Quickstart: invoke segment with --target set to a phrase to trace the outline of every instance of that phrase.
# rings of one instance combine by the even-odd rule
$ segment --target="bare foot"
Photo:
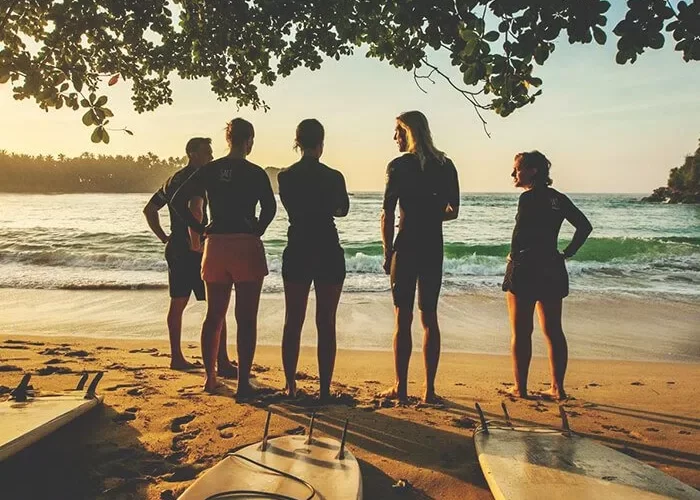
[[[220,382],[215,379],[211,382],[208,378],[205,383],[204,390],[206,393],[213,394],[220,394],[223,389],[226,389],[226,385]]]
[[[568,395],[562,390],[554,389],[556,388],[552,387],[545,391],[539,391],[536,393],[544,399],[556,401],[562,401],[567,399]]]
[[[442,405],[445,403],[444,399],[436,395],[434,391],[426,391],[421,401],[425,404],[434,405]]]
[[[171,369],[181,371],[189,371],[198,369],[202,367],[201,363],[190,363],[183,358],[176,360],[171,360],[170,367]]]
[[[238,377],[238,367],[230,362],[226,363],[219,363],[217,367],[217,375],[223,378],[234,379]]]
[[[506,395],[517,398],[525,399],[529,400],[534,398],[527,393],[527,390],[521,390],[516,386],[512,386],[502,392]]]
[[[397,387],[395,386],[384,391],[377,393],[377,397],[380,397],[386,399],[404,401],[408,401],[408,396],[407,391],[403,390],[404,391],[399,391]]]
[[[236,401],[241,402],[246,401],[250,399],[255,395],[256,391],[254,387],[250,383],[246,384],[239,384],[236,393]]]

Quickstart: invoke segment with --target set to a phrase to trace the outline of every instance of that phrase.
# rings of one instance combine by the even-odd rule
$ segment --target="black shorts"
[[[418,289],[418,304],[421,311],[426,312],[436,312],[442,282],[443,250],[442,242],[432,248],[401,249],[394,252],[391,264],[391,285],[393,301],[396,307],[406,307],[412,310],[414,305],[416,289]]]
[[[172,245],[169,242],[166,246],[165,255],[168,266],[168,271],[169,293],[171,298],[189,298],[190,293],[194,293],[197,300],[201,301],[205,300],[205,288],[204,283],[201,278],[201,267],[202,253],[194,252],[180,246]]]
[[[300,246],[287,246],[283,252],[282,265],[282,275],[284,281],[294,283],[342,284],[346,276],[345,256],[342,248],[338,244],[326,246]]]
[[[510,291],[518,297],[535,301],[544,300],[560,299],[566,297],[569,293],[569,280],[564,257],[558,253],[544,257],[527,257],[508,261],[507,267],[502,286],[502,291]]]

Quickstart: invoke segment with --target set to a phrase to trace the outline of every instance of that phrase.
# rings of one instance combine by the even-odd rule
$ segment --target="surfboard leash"
[[[248,490],[229,490],[231,491],[220,492],[206,498],[205,500],[219,500],[245,496],[250,497],[252,494],[254,497],[278,500],[298,500],[300,499],[277,493]],[[257,466],[297,482],[305,486],[311,493],[310,495],[303,500],[312,500],[316,495],[316,490],[310,483],[296,476],[261,463],[252,459],[234,452],[226,455],[247,461]]]

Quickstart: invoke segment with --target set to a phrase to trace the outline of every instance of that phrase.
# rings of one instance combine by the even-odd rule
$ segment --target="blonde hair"
[[[446,157],[445,153],[437,149],[434,144],[427,119],[423,113],[414,110],[402,113],[396,119],[399,125],[406,133],[408,152],[415,154],[418,158],[423,169],[427,161],[431,157],[437,160],[441,164],[445,162]]]

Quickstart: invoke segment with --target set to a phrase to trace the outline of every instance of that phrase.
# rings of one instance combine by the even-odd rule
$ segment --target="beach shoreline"
[[[700,303],[680,298],[676,300],[589,293],[576,293],[564,300],[563,326],[569,343],[570,359],[584,359],[700,363]],[[166,290],[57,290],[0,288],[0,303],[4,304],[0,318],[0,333],[27,335],[74,336],[92,338],[146,339],[167,340],[165,317],[169,298]],[[443,352],[508,355],[510,347],[510,330],[503,292],[443,292],[439,308]],[[345,349],[391,351],[394,315],[390,292],[354,292],[342,294],[338,312],[338,346]],[[284,317],[284,298],[282,293],[263,293],[260,304],[258,332],[258,346],[280,346]],[[198,342],[206,304],[191,299],[183,318],[183,341]],[[302,335],[302,345],[314,346],[316,337],[314,321],[315,297],[312,291]],[[546,356],[546,348],[536,320],[532,351],[537,356]],[[414,349],[420,349],[422,332],[417,314],[412,328]],[[230,324],[235,325],[232,306],[229,311]],[[235,333],[229,334],[229,344],[235,344]]]
[[[312,410],[317,412],[317,431],[338,438],[345,418],[350,418],[349,447],[361,462],[366,498],[434,498],[438,499],[491,498],[473,449],[472,432],[478,418],[473,404],[478,401],[491,418],[499,418],[501,401],[507,402],[511,417],[516,423],[560,426],[556,402],[513,400],[504,395],[512,380],[508,356],[443,353],[436,388],[447,404],[434,408],[413,401],[407,406],[393,406],[374,396],[394,379],[391,352],[339,350],[333,388],[345,394],[342,405],[318,406],[311,397],[295,403],[274,399],[252,404],[238,404],[232,397],[236,381],[225,381],[229,389],[222,395],[210,396],[200,391],[204,374],[170,371],[167,341],[150,339],[103,339],[67,336],[25,336],[1,334],[0,339],[0,366],[15,368],[0,368],[0,386],[13,387],[24,372],[33,374],[34,388],[47,391],[70,388],[84,371],[106,371],[97,392],[106,398],[102,407],[0,465],[5,491],[39,495],[65,493],[65,498],[174,498],[207,468],[213,466],[227,451],[260,439],[267,409],[273,412],[271,435],[302,432]],[[694,364],[571,360],[567,386],[572,398],[564,404],[573,430],[641,460],[697,488],[700,484],[700,420],[695,411],[700,383],[700,366]],[[256,351],[256,383],[275,390],[284,386],[279,347],[262,346]],[[299,365],[299,387],[312,396],[317,390],[315,348],[303,347]],[[545,389],[549,379],[547,360],[534,357],[529,384],[532,390]],[[411,396],[420,396],[423,374],[421,355],[413,355],[409,375]],[[183,345],[186,356],[195,361],[200,355],[198,343],[187,341]],[[413,491],[401,493],[391,486],[400,479],[407,480]],[[27,481],[41,469],[47,478],[39,482]]]

